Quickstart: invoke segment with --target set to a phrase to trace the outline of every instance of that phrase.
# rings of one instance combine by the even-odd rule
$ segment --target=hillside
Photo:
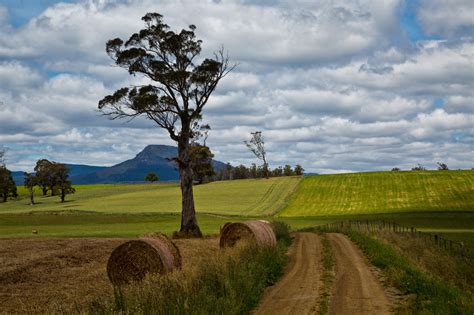
[[[286,208],[280,212],[278,216],[312,216],[343,215],[400,212],[433,211],[474,211],[474,171],[432,171],[380,172],[325,175],[305,177],[298,190],[291,198]]]

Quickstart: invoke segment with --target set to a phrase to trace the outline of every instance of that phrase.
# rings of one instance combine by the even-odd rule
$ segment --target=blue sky
[[[382,2],[378,0],[321,0],[314,3],[302,0],[259,1],[123,0],[119,1],[101,0],[60,1],[40,0],[0,0],[0,147],[7,148],[7,165],[14,170],[29,170],[40,157],[68,163],[99,165],[111,165],[132,157],[148,144],[173,144],[164,132],[145,119],[138,119],[130,123],[108,120],[97,114],[97,101],[121,86],[143,83],[143,78],[129,76],[126,71],[114,67],[104,51],[105,41],[115,37],[125,38],[142,27],[140,19],[147,11],[160,12],[175,31],[189,24],[197,25],[197,36],[203,40],[203,57],[209,56],[222,45],[239,66],[222,82],[205,108],[203,121],[212,127],[208,142],[217,159],[235,164],[256,162],[243,144],[253,130],[263,130],[271,166],[300,163],[307,171],[323,173],[382,170],[398,167],[408,169],[419,163],[433,169],[440,160],[452,168],[473,168],[473,89],[474,76],[473,55],[474,5],[468,0],[391,0]]]

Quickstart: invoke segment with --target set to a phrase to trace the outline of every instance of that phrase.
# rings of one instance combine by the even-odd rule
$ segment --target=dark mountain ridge
[[[149,145],[133,158],[109,167],[69,164],[65,165],[70,168],[70,178],[75,185],[86,184],[117,183],[130,183],[143,182],[146,175],[150,172],[155,172],[159,177],[160,181],[179,181],[179,173],[176,165],[172,158],[177,157],[177,147],[165,145]],[[17,185],[23,185],[24,176],[22,172],[11,172]],[[212,162],[215,170],[223,168],[227,164],[213,160]]]

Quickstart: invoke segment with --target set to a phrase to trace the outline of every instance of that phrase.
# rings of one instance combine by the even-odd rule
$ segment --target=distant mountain
[[[176,164],[171,159],[177,156],[177,147],[162,145],[148,145],[134,158],[109,167],[69,164],[65,164],[70,170],[70,178],[75,185],[82,184],[117,183],[124,183],[143,182],[146,175],[150,172],[155,172],[159,177],[160,181],[179,181],[179,173]],[[17,185],[23,185],[24,179],[23,172],[12,172],[13,177]],[[226,167],[225,163],[213,160],[212,163],[215,171]]]
[[[98,166],[81,165],[73,164],[66,164],[66,165],[70,170],[70,177],[73,177],[84,174],[88,174],[96,172],[107,168],[108,167]],[[22,171],[12,171],[12,176],[17,186],[18,185],[23,185],[24,183],[24,172]]]
[[[159,177],[161,181],[179,181],[179,173],[176,164],[171,159],[177,156],[177,148],[172,146],[162,145],[149,145],[134,158],[110,167],[90,173],[71,176],[73,184],[117,183],[122,183],[143,182],[146,175],[150,172],[155,172]],[[213,165],[215,170],[223,168],[226,164],[213,160]]]

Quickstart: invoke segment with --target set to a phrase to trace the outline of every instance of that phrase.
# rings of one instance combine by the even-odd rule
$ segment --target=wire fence
[[[374,221],[366,220],[362,221],[358,220],[348,220],[346,221],[341,221],[317,226],[316,229],[323,232],[351,230],[366,232],[387,232],[407,235],[413,237],[422,238],[428,242],[440,248],[443,248],[455,255],[458,255],[464,258],[471,264],[473,260],[473,252],[471,248],[466,247],[463,242],[458,242],[447,239],[437,234],[419,231],[414,227],[406,227],[393,222],[381,221]]]

